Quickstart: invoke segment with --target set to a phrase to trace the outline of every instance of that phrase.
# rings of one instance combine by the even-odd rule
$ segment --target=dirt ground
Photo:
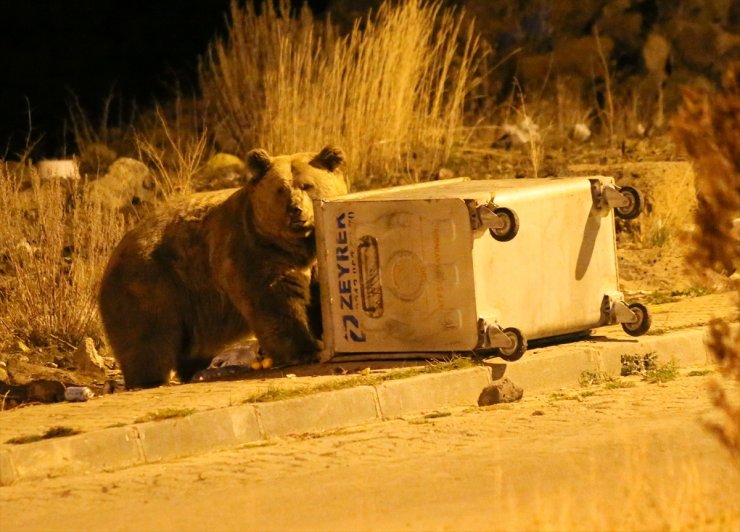
[[[735,497],[740,490],[740,469],[702,424],[717,417],[708,402],[706,382],[716,377],[703,368],[685,369],[677,380],[651,385],[634,376],[622,381],[624,387],[610,389],[604,386],[564,389],[552,394],[525,398],[518,403],[442,412],[323,434],[306,434],[233,450],[119,471],[17,484],[0,490],[0,511],[4,531],[91,529],[124,530],[287,530],[649,530],[665,529],[740,530],[740,508]]]

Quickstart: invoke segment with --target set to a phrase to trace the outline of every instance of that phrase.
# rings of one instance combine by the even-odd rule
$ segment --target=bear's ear
[[[252,179],[259,179],[267,172],[271,164],[271,160],[269,154],[263,149],[254,149],[247,153],[246,159],[247,167],[252,175]]]
[[[334,146],[325,146],[310,162],[311,165],[316,167],[323,168],[331,172],[340,166],[345,160],[345,155],[342,149]]]

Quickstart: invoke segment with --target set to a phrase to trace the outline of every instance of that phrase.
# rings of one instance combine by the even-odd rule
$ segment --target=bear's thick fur
[[[150,387],[167,383],[173,369],[184,383],[206,366],[222,347],[254,333],[265,356],[271,357],[276,364],[293,364],[314,360],[319,346],[309,324],[307,307],[311,298],[311,269],[315,261],[313,199],[334,197],[348,192],[341,167],[345,157],[340,149],[328,146],[320,152],[271,157],[263,150],[252,150],[246,157],[252,176],[242,188],[196,194],[161,211],[126,234],[111,257],[100,286],[99,305],[107,337],[122,370],[127,388]]]

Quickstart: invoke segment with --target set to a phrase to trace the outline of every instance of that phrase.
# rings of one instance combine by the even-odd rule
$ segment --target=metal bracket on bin
[[[591,180],[591,190],[594,204],[596,208],[600,210],[605,209],[621,208],[628,207],[630,203],[629,198],[622,194],[622,193],[615,185],[606,185],[598,180]]]
[[[624,323],[629,324],[637,322],[639,318],[635,313],[623,299],[621,293],[605,294],[602,304],[601,311],[602,317],[601,321],[603,325],[618,324]]]
[[[518,217],[515,212],[508,208],[498,206],[492,201],[484,204],[480,204],[474,201],[468,201],[466,204],[469,211],[472,229],[475,230],[482,228],[488,229],[491,236],[496,240],[501,242],[505,242],[514,238],[518,232],[519,228],[519,222]]]
[[[617,187],[611,184],[605,184],[596,178],[591,180],[591,189],[594,206],[598,211],[606,211],[613,209],[618,217],[625,220],[630,220],[636,218],[642,211],[644,204],[644,200],[640,192],[636,189],[630,186]]]
[[[478,348],[482,349],[503,348],[512,348],[514,344],[513,340],[507,335],[499,325],[490,323],[483,318],[479,318],[478,323]]]

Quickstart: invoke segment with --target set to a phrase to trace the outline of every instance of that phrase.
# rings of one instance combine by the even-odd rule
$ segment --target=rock
[[[523,389],[506,377],[495,382],[491,385],[483,389],[479,397],[478,402],[478,406],[487,406],[502,403],[508,403],[518,401],[523,397]]]
[[[123,210],[141,204],[153,204],[156,199],[155,181],[149,168],[143,163],[134,159],[124,157],[116,160],[108,169],[107,173],[101,178],[91,182],[87,186],[87,192],[90,197],[99,201],[110,208]]]
[[[639,13],[631,12],[617,12],[608,16],[606,15],[601,18],[597,26],[602,37],[607,36],[614,40],[617,44],[620,53],[628,53],[641,50],[642,42],[641,30],[643,22],[642,17]]]
[[[447,168],[441,167],[435,172],[431,174],[430,179],[432,181],[451,179],[455,177],[455,173],[451,170]]]
[[[665,75],[665,69],[670,55],[671,49],[670,44],[666,38],[657,32],[652,32],[647,38],[642,50],[642,54],[645,66],[648,71],[661,80]]]
[[[196,190],[216,190],[241,186],[243,184],[245,175],[245,167],[244,162],[237,157],[227,153],[217,153],[210,158],[206,163],[203,168],[196,173],[193,178],[193,185]]]
[[[539,142],[541,138],[539,131],[539,127],[527,117],[515,125],[509,124],[502,126],[503,135],[494,143],[494,147],[501,147],[508,148],[528,145],[533,142]]]
[[[8,385],[10,384],[10,381],[8,373],[5,368],[6,367],[0,367],[0,383],[2,383]]]
[[[599,51],[599,47],[604,58],[608,61],[614,46],[614,41],[607,36],[601,35],[598,41],[594,36],[574,38],[566,38],[556,43],[553,52],[523,57],[519,62],[519,77],[525,88],[534,88],[539,90],[543,81],[549,77],[554,79],[556,76],[577,78],[585,83],[591,83],[595,76],[604,76],[604,66]]]
[[[118,156],[116,152],[105,144],[99,143],[89,143],[82,148],[80,156],[80,171],[84,174],[100,175],[106,172]]]
[[[103,378],[106,376],[106,371],[105,362],[102,357],[98,354],[93,341],[91,338],[85,338],[72,355],[74,365],[78,370],[91,376]]]
[[[26,396],[26,401],[48,403],[59,402],[64,399],[65,387],[60,381],[41,380],[37,380],[29,383],[25,386]]]
[[[577,123],[571,131],[571,138],[577,141],[581,142],[585,142],[590,138],[592,134],[590,128],[586,124],[582,123]]]
[[[709,72],[722,54],[720,48],[720,30],[713,23],[686,19],[677,19],[671,27],[671,33],[670,37],[672,46],[680,59],[681,63],[692,69]]]

